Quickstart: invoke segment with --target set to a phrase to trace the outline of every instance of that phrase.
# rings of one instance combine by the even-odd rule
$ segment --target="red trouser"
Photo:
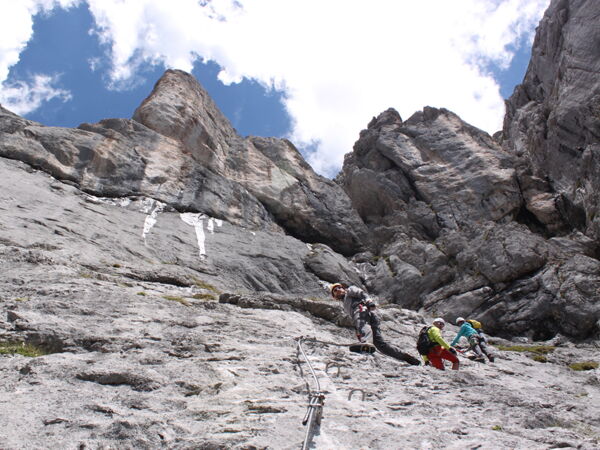
[[[441,346],[437,345],[438,346],[433,347],[427,355],[427,357],[431,364],[437,369],[444,370],[443,359],[447,360],[453,363],[458,363],[459,361],[456,355],[445,349]]]

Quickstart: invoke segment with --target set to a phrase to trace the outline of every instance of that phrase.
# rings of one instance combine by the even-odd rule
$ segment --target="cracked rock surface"
[[[462,370],[441,372],[425,366],[413,367],[385,356],[350,353],[344,345],[352,342],[353,333],[338,303],[332,301],[301,263],[293,276],[304,276],[302,293],[293,294],[290,269],[271,276],[270,283],[281,288],[281,293],[257,293],[246,277],[221,265],[244,257],[265,258],[290,268],[292,263],[263,245],[251,247],[246,231],[225,223],[206,236],[206,258],[199,258],[196,236],[175,213],[162,212],[143,242],[144,215],[131,204],[94,198],[18,162],[0,160],[3,179],[18,178],[20,183],[7,183],[2,193],[0,258],[4,269],[0,286],[0,341],[25,342],[48,352],[43,356],[0,355],[2,417],[0,423],[3,448],[239,448],[300,448],[307,432],[302,424],[310,392],[317,390],[307,363],[298,350],[298,337],[308,338],[302,345],[320,383],[325,402],[321,424],[313,438],[313,448],[553,448],[598,448],[599,442],[600,388],[599,370],[573,371],[566,364],[599,359],[599,350],[592,344],[557,342],[544,363],[531,359],[532,354],[497,350],[496,362],[483,365],[461,357]],[[382,302],[380,310],[385,338],[415,355],[415,336],[426,321],[421,314]],[[280,244],[308,254],[308,247],[277,239]],[[258,263],[246,268],[254,281],[261,279]],[[448,326],[444,336],[452,338],[457,328]],[[223,248],[218,236],[228,236],[229,247]],[[303,293],[314,283],[313,295]],[[176,254],[181,259],[175,264],[170,259]],[[23,185],[31,197],[22,196]],[[496,338],[496,344],[512,344]]]
[[[192,75],[169,69],[130,119],[108,119],[70,129],[44,126],[0,109],[0,449],[300,449],[310,428],[302,424],[310,399],[324,396],[323,420],[311,436],[310,449],[600,448],[600,263],[598,65],[597,49],[600,2],[593,0],[553,0],[538,29],[527,76],[508,101],[504,130],[492,137],[443,108],[426,107],[404,121],[392,107],[371,120],[345,161],[343,170],[334,181],[317,175],[289,140],[238,135]],[[420,329],[438,315],[448,320],[443,336],[451,342],[457,315],[482,321],[496,355],[494,363],[480,364],[461,354],[461,371],[439,371],[427,366],[411,366],[380,354],[352,354],[347,347],[356,340],[351,323],[327,291],[331,283],[341,281],[360,286],[378,301],[384,339],[416,357],[415,341]]]

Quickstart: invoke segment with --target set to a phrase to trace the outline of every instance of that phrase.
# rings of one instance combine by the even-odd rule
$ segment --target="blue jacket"
[[[459,330],[458,334],[456,336],[452,342],[451,345],[452,346],[459,342],[460,338],[463,336],[467,338],[467,340],[470,336],[475,335],[479,334],[478,333],[471,325],[471,324],[465,321]]]

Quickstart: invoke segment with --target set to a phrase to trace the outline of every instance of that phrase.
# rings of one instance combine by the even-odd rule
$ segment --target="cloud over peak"
[[[161,0],[86,0],[96,24],[95,32],[105,46],[110,63],[110,77],[115,86],[133,81],[142,66],[149,63],[190,71],[196,60],[213,61],[222,68],[218,78],[225,83],[236,83],[245,78],[257,81],[266,88],[284,91],[283,102],[294,126],[288,137],[300,147],[313,145],[308,160],[318,172],[333,175],[372,116],[392,106],[405,118],[426,105],[449,108],[477,127],[492,133],[501,127],[504,108],[498,85],[486,68],[491,64],[504,68],[508,67],[515,50],[525,42],[529,42],[549,0],[464,0],[460,2],[421,0],[416,2],[339,0],[252,0],[180,0],[168,2]],[[20,38],[13,38],[12,53],[0,60],[0,75],[12,64],[28,38],[25,29],[31,29],[31,11],[72,6],[76,1],[28,0],[29,9],[21,10]]]

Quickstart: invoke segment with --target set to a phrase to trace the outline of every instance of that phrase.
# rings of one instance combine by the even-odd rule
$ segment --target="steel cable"
[[[315,434],[316,428],[320,426],[325,395],[321,391],[320,383],[312,365],[302,346],[303,336],[298,339],[298,350],[304,358],[310,370],[316,386],[316,391],[311,391],[308,382],[307,383],[309,394],[309,402],[307,412],[303,421],[303,425],[308,425],[302,447],[302,450],[306,450],[310,448],[313,436]]]

